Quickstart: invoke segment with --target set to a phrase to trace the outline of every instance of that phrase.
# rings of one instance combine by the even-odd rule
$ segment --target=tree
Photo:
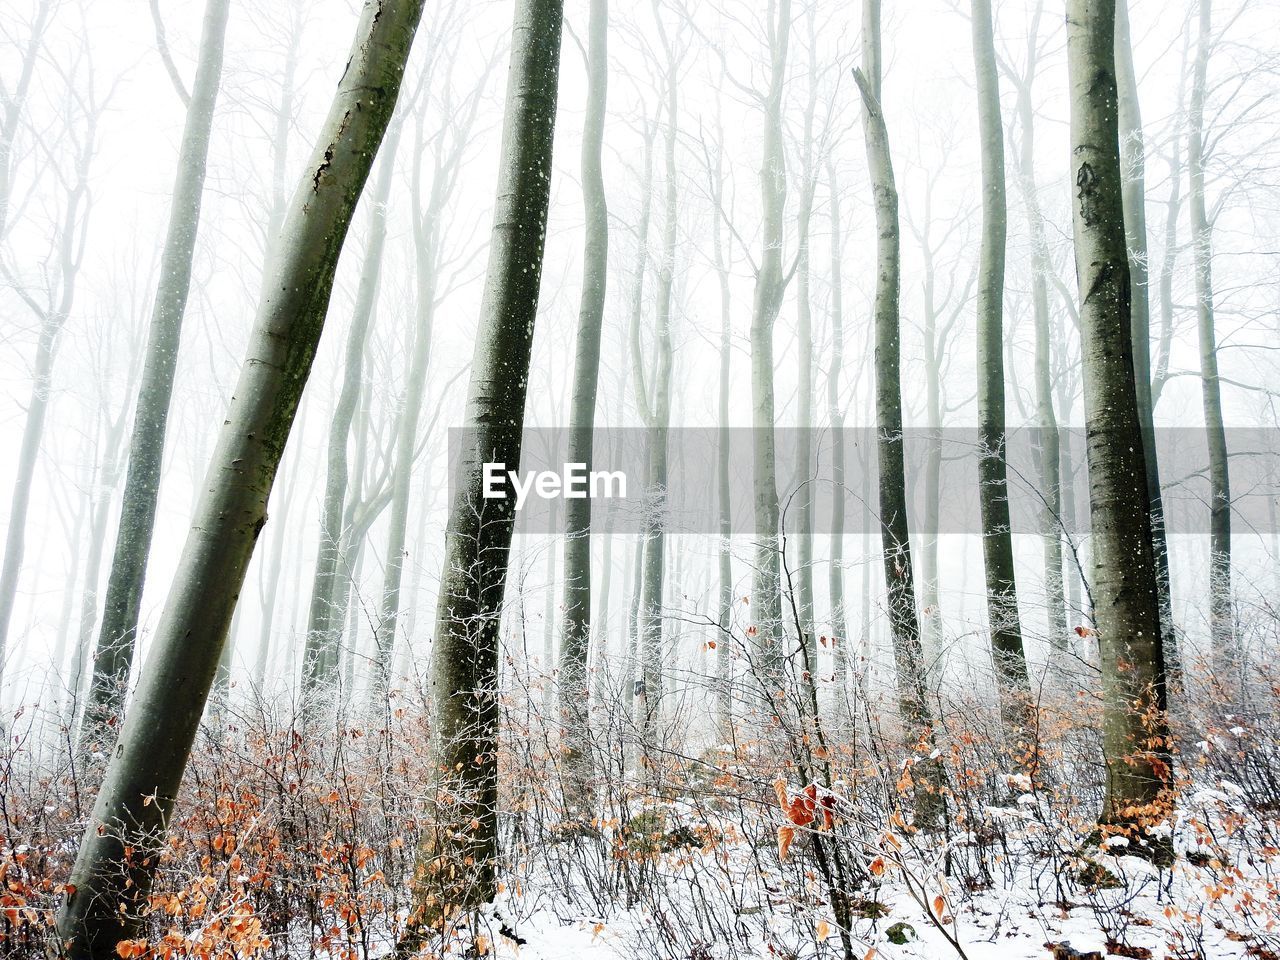
[[[1036,463],[1038,471],[1042,547],[1050,643],[1055,651],[1065,651],[1068,641],[1062,543],[1063,536],[1062,455],[1053,391],[1053,347],[1048,290],[1051,267],[1046,230],[1035,179],[1034,105],[1031,95],[1040,53],[1039,25],[1044,3],[1038,2],[1027,34],[1025,63],[1021,74],[1007,69],[1015,87],[1019,129],[1018,178],[1031,248],[1031,294],[1034,335],[1033,383]]]
[[[1131,322],[1136,388],[1143,433],[1144,449],[1161,615],[1161,627],[1166,658],[1171,669],[1176,669],[1176,637],[1173,619],[1170,570],[1163,501],[1155,439],[1151,352],[1150,287],[1145,191],[1145,146],[1130,32],[1127,0],[1116,0],[1117,17],[1115,41],[1121,160],[1123,181],[1122,195],[1131,278]]]
[[[608,76],[607,64],[608,0],[590,0],[587,37],[587,107],[581,152],[582,188],[586,219],[584,235],[583,272],[569,428],[569,462],[582,463],[589,472],[593,463],[593,440],[608,262],[608,214],[602,170],[602,157]],[[560,661],[560,709],[566,720],[565,734],[570,764],[589,770],[586,720],[588,699],[587,666],[591,637],[591,504],[588,498],[567,500],[565,511],[564,573],[564,628]]]
[[[93,677],[81,731],[81,742],[87,744],[106,734],[120,713],[132,665],[148,559],[154,528],[168,419],[199,222],[211,128],[221,79],[224,44],[231,0],[208,0],[205,10],[199,58],[182,137],[168,223],[131,436],[125,486],[94,661]]]
[[[1171,772],[1166,721],[1166,687],[1146,469],[1132,354],[1129,261],[1124,228],[1117,120],[1117,87],[1114,54],[1115,0],[1068,0],[1067,15],[1073,180],[1073,223],[1082,343],[1093,560],[1093,597],[1102,681],[1103,711],[1102,734],[1107,773],[1102,824],[1137,827],[1146,818],[1161,815]]]
[[[773,332],[789,278],[783,271],[782,255],[786,188],[786,162],[782,129],[782,110],[791,22],[791,0],[768,0],[766,22],[769,59],[768,88],[755,94],[763,114],[763,152],[760,170],[760,184],[763,215],[761,259],[756,274],[750,337],[752,400],[753,475],[756,546],[751,603],[761,652],[760,663],[771,696],[783,673],[779,527],[779,503],[776,472],[776,455]]]
[[[678,134],[678,79],[679,61],[662,21],[659,0],[654,0],[652,7],[664,56],[663,105],[666,117],[663,148],[664,170],[664,194],[662,247],[657,267],[653,368],[647,382],[640,364],[639,313],[633,314],[633,360],[637,397],[647,429],[647,475],[638,658],[639,676],[635,684],[635,717],[645,758],[652,740],[662,696],[666,543],[664,507],[669,470],[668,438],[671,418],[672,358],[671,318],[678,215],[675,151]]]
[[[465,437],[454,466],[455,482],[447,529],[430,678],[434,769],[438,772],[433,826],[424,833],[415,888],[416,907],[400,949],[409,953],[446,908],[478,906],[496,894],[499,625],[514,521],[514,499],[483,496],[483,464],[503,463],[509,471],[519,469],[531,347],[538,302],[549,195],[563,13],[561,0],[518,0],[515,11],[495,209],[480,321],[473,354],[467,400]]]
[[[366,343],[378,296],[387,230],[387,210],[402,122],[394,119],[383,144],[379,170],[370,199],[370,227],[344,357],[343,379],[334,408],[328,437],[324,492],[322,501],[319,544],[309,612],[302,671],[303,696],[314,696],[318,691],[336,684],[339,666],[338,653],[339,638],[343,625],[343,610],[338,603],[341,549],[346,533],[344,522],[348,497],[348,443],[361,390]]]
[[[875,388],[878,474],[878,506],[889,617],[897,676],[898,701],[908,751],[932,742],[932,714],[927,700],[919,622],[916,608],[906,498],[900,358],[900,232],[898,220],[898,199],[886,124],[882,106],[882,58],[880,0],[863,0],[862,66],[852,73],[861,95],[864,136],[874,204],[877,241],[876,282],[874,300]],[[937,822],[944,809],[941,787],[942,771],[937,763],[927,759],[921,766],[921,778],[916,791],[916,818],[922,825]]]
[[[416,300],[404,399],[396,426],[390,509],[380,611],[375,633],[376,659],[371,701],[375,709],[385,709],[390,685],[400,610],[413,464],[419,451],[418,432],[430,360],[435,313],[440,293],[440,275],[444,257],[442,220],[462,168],[483,84],[493,62],[489,60],[476,86],[461,104],[455,103],[452,85],[444,83],[441,102],[442,126],[435,139],[437,147],[431,154],[431,180],[424,199],[421,161],[415,164],[411,182],[415,260]],[[415,136],[415,157],[424,157],[425,116],[419,115]],[[451,2],[443,22],[452,22],[454,6]],[[432,64],[438,51],[433,47]],[[432,38],[439,45],[439,35]]]
[[[249,346],[153,643],[84,835],[57,920],[57,937],[69,958],[113,957],[117,943],[139,931],[167,826],[257,537],[266,521],[265,507],[324,325],[336,266],[354,210],[393,111],[411,42],[422,11],[421,0],[370,0],[363,7],[350,57],[316,146],[267,259],[272,278],[257,315]]]
[[[1210,502],[1210,632],[1214,654],[1230,665],[1236,658],[1231,596],[1231,497],[1228,449],[1222,410],[1221,383],[1219,376],[1212,261],[1212,227],[1207,210],[1205,187],[1206,148],[1204,115],[1208,86],[1207,73],[1212,44],[1212,0],[1199,0],[1199,31],[1194,65],[1188,123],[1187,154],[1190,210],[1203,411],[1209,455]]]
[[[30,394],[16,464],[16,470],[0,576],[0,678],[4,672],[8,634],[26,547],[26,529],[36,465],[40,454],[51,398],[53,369],[62,333],[75,302],[92,203],[89,185],[89,168],[97,146],[98,123],[105,104],[93,89],[92,67],[90,59],[88,95],[69,90],[66,107],[69,124],[71,169],[62,173],[63,196],[61,209],[55,210],[51,239],[52,255],[41,280],[43,289],[29,288],[1,261],[0,270],[39,324]],[[0,198],[7,212],[7,195]],[[13,114],[12,123],[16,125],[20,113]],[[36,24],[43,31],[42,20]],[[0,161],[10,162],[6,155]]]
[[[1005,726],[1010,732],[1021,727],[1024,721],[1022,701],[1030,692],[1018,607],[1007,480],[1005,413],[1003,300],[1005,273],[1007,222],[1003,128],[1001,119],[998,74],[990,0],[973,0],[971,23],[977,86],[982,182],[982,227],[977,295],[977,346],[979,442],[979,495],[989,628],[998,689],[1002,700]]]

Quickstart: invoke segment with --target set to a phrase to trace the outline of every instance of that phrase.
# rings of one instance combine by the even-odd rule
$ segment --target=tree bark
[[[608,79],[607,60],[608,0],[590,0],[587,36],[587,107],[581,151],[582,190],[585,215],[583,270],[569,430],[569,462],[583,464],[588,472],[593,469],[593,441],[608,263],[608,213],[602,171],[602,155]],[[579,780],[590,774],[587,667],[591,641],[591,500],[586,498],[566,500],[564,556],[564,617],[559,680],[560,708],[565,724],[566,763]]]
[[[979,426],[979,493],[988,619],[993,659],[1006,731],[1020,730],[1026,722],[1024,709],[1030,690],[1018,605],[1008,493],[1006,457],[1003,306],[1007,229],[1004,146],[991,0],[973,0],[971,23],[976,74],[982,182],[982,227],[977,294],[977,395]]]
[[[149,554],[153,535],[170,406],[197,236],[212,124],[219,89],[230,0],[208,0],[204,16],[199,59],[179,151],[177,172],[130,443],[125,486],[94,661],[93,677],[80,737],[83,744],[111,739],[119,720],[132,666]]]
[[[878,503],[889,618],[897,675],[898,700],[908,752],[927,748],[933,741],[933,720],[927,696],[913,578],[906,497],[900,369],[900,232],[898,218],[898,198],[886,125],[882,110],[880,0],[864,0],[862,66],[853,72],[862,100],[863,128],[874,203],[877,240],[877,259],[874,307],[878,481]],[[946,809],[941,791],[943,774],[938,762],[928,759],[918,764],[915,796],[917,823],[931,825],[939,821]]]
[[[69,957],[99,960],[114,956],[117,943],[139,933],[158,856],[257,536],[266,520],[265,508],[324,324],[338,259],[356,205],[392,113],[412,38],[422,11],[422,0],[371,0],[364,5],[350,58],[302,181],[294,193],[273,254],[268,256],[273,278],[258,313],[247,355],[206,478],[206,483],[149,655],[77,856],[57,922],[58,947]]]
[[[1127,0],[1116,0],[1117,17],[1115,41],[1117,80],[1119,137],[1122,177],[1122,194],[1131,280],[1131,333],[1133,344],[1135,383],[1142,426],[1153,542],[1160,605],[1161,627],[1167,666],[1176,671],[1176,636],[1173,616],[1168,547],[1155,437],[1151,355],[1150,282],[1145,197],[1145,144],[1138,98],[1138,87],[1131,42]]]
[[[514,499],[483,497],[482,464],[500,461],[509,471],[519,469],[531,344],[537,310],[549,196],[563,10],[561,0],[516,0],[495,213],[480,322],[472,361],[467,406],[467,437],[456,471],[446,542],[430,680],[433,721],[433,756],[437,772],[435,822],[424,838],[415,888],[416,908],[401,946],[404,951],[419,944],[427,926],[446,909],[475,907],[496,894],[498,794],[497,790],[499,626],[514,519]]]
[[[1166,720],[1166,689],[1146,468],[1132,354],[1129,263],[1124,227],[1117,121],[1117,91],[1114,60],[1115,0],[1067,0],[1067,19],[1071,114],[1072,167],[1074,172],[1073,220],[1082,343],[1093,562],[1092,586],[1103,693],[1103,746],[1108,775],[1101,821],[1107,825],[1132,826],[1162,818],[1170,773]]]

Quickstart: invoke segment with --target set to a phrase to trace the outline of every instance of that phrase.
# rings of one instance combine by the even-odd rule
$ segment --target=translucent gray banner
[[[517,531],[533,533],[563,533],[566,496],[590,497],[594,532],[639,533],[654,516],[668,533],[716,534],[722,532],[720,450],[727,454],[728,534],[762,536],[755,517],[753,474],[757,435],[752,428],[671,428],[666,437],[667,478],[664,490],[650,478],[650,454],[656,439],[647,428],[597,428],[594,437],[594,478],[582,467],[569,464],[567,428],[524,430],[520,464],[498,464],[483,451],[476,451],[469,431],[455,428],[449,434],[451,503],[465,449],[468,471],[483,463],[488,495],[518,500]],[[847,427],[837,436],[832,430],[780,428],[773,432],[778,497],[785,531],[797,531],[807,499],[811,504],[813,533],[830,534],[836,529],[837,501],[843,506],[842,530],[850,534],[878,530],[876,429]],[[976,427],[936,430],[910,428],[903,435],[911,532],[980,533],[977,467],[982,450]],[[1073,537],[1088,534],[1087,430],[1065,427],[1057,432],[1062,487],[1061,506],[1051,511],[1040,464],[1045,433],[1027,428],[1009,431],[1006,452],[1012,530],[1016,533],[1037,533],[1051,523]],[[1276,533],[1280,490],[1280,431],[1273,428],[1228,429],[1233,530],[1241,534]],[[1208,533],[1210,493],[1206,436],[1200,428],[1161,428],[1155,438],[1168,532],[1175,534]],[[926,505],[936,500],[936,518]]]

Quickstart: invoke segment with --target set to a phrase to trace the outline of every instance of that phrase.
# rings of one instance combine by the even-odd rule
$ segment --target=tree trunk
[[[1167,748],[1165,679],[1149,498],[1130,335],[1130,282],[1121,193],[1114,56],[1115,0],[1067,0],[1067,18],[1074,184],[1073,220],[1082,343],[1093,560],[1092,586],[1103,693],[1103,748],[1108,773],[1101,822],[1125,827],[1161,820],[1171,761]]]
[[[977,390],[979,429],[979,495],[989,631],[1005,727],[1011,733],[1026,723],[1024,709],[1030,690],[1018,608],[1007,479],[1005,413],[1003,301],[1006,253],[1007,213],[1003,132],[990,0],[973,0],[971,21],[977,85],[982,183],[982,227],[977,295]]]
[[[583,464],[588,472],[593,469],[593,439],[608,261],[608,215],[602,170],[602,156],[608,75],[607,64],[608,0],[591,0],[589,9],[587,67],[587,107],[581,151],[582,190],[585,213],[583,272],[569,429],[569,462]],[[560,708],[565,724],[566,763],[579,779],[590,774],[587,721],[589,715],[587,669],[591,638],[591,500],[584,498],[566,500],[564,556],[564,621],[559,678]]]
[[[827,409],[832,438],[833,476],[828,578],[833,668],[837,710],[843,710],[849,694],[850,639],[844,589],[844,537],[845,509],[847,496],[845,459],[844,416],[840,383],[844,360],[844,342],[842,276],[842,228],[838,179],[834,164],[829,157],[826,164],[829,184],[830,248],[830,316],[832,343],[827,379]]]
[[[1173,619],[1168,547],[1155,437],[1151,355],[1150,284],[1145,198],[1145,144],[1138,98],[1138,90],[1131,43],[1127,0],[1116,0],[1117,17],[1115,41],[1117,80],[1119,139],[1122,176],[1122,195],[1131,280],[1131,335],[1133,343],[1135,384],[1142,427],[1155,561],[1160,604],[1161,626],[1166,662],[1170,670],[1176,670],[1176,637]]]
[[[265,519],[265,508],[324,324],[338,258],[358,199],[393,111],[412,38],[422,11],[422,0],[372,0],[364,5],[351,55],[310,162],[292,198],[274,253],[268,256],[273,279],[258,312],[247,355],[206,478],[206,485],[135,695],[81,845],[58,919],[57,934],[68,957],[98,960],[114,956],[117,943],[140,932],[157,859],[249,561]]]
[[[776,455],[773,336],[786,285],[782,264],[782,252],[786,190],[786,163],[782,129],[782,104],[790,29],[790,0],[769,0],[767,15],[770,62],[770,83],[761,100],[763,111],[763,152],[760,177],[763,218],[761,259],[756,275],[750,335],[753,418],[753,478],[756,550],[751,602],[763,681],[772,697],[780,688],[784,660],[783,651],[779,541],[779,503],[776,472]]]
[[[640,681],[637,685],[635,715],[646,762],[657,724],[663,691],[664,653],[664,608],[666,572],[665,499],[669,469],[668,437],[671,417],[672,346],[670,330],[677,232],[677,196],[675,149],[678,136],[677,64],[656,4],[654,14],[665,55],[664,93],[666,120],[664,135],[664,199],[663,244],[657,270],[654,364],[648,395],[648,469],[639,642]]]
[[[84,744],[110,739],[119,720],[132,666],[147,565],[154,529],[168,418],[198,229],[212,124],[220,82],[230,0],[208,0],[204,16],[199,59],[185,122],[149,335],[130,443],[126,481],[94,662],[93,679],[80,736]]]
[[[798,420],[796,434],[797,487],[794,497],[795,516],[788,525],[788,538],[795,546],[795,568],[792,578],[795,609],[807,655],[805,659],[813,675],[804,681],[807,687],[817,684],[818,646],[814,623],[813,534],[815,476],[812,450],[814,409],[810,226],[817,180],[813,144],[818,85],[814,7],[807,12],[809,90],[802,126],[801,166],[801,193],[796,215],[798,243],[796,273]]]
[[[311,595],[302,669],[301,690],[304,699],[314,699],[337,682],[339,670],[338,648],[344,613],[338,609],[339,592],[345,593],[345,582],[340,569],[349,471],[347,446],[361,391],[365,348],[370,324],[376,308],[387,229],[387,204],[394,176],[401,121],[394,119],[383,144],[378,175],[370,199],[370,228],[346,346],[343,379],[331,420],[327,445],[327,465],[320,524],[318,553]]]
[[[1211,0],[1199,0],[1199,32],[1188,121],[1188,147],[1189,193],[1203,410],[1207,438],[1210,488],[1210,636],[1213,654],[1227,670],[1235,666],[1237,654],[1232,612],[1231,529],[1231,500],[1228,453],[1222,408],[1215,326],[1215,302],[1212,272],[1212,228],[1207,211],[1205,192],[1205,142],[1204,113],[1207,90],[1207,68],[1213,41],[1211,33]]]
[[[908,751],[929,753],[933,739],[931,710],[928,703],[913,579],[906,497],[900,369],[900,237],[897,193],[886,125],[881,105],[881,71],[880,0],[864,0],[862,67],[853,70],[863,105],[863,127],[874,202],[877,239],[877,260],[874,308],[878,482],[878,505],[889,616],[897,675],[898,702]],[[916,819],[920,825],[934,825],[946,810],[941,791],[943,774],[938,762],[925,758],[916,767]]]
[[[1051,323],[1048,294],[1048,279],[1051,268],[1044,223],[1035,180],[1034,155],[1034,109],[1032,91],[1039,51],[1039,25],[1043,2],[1038,5],[1028,34],[1025,72],[1017,83],[1017,107],[1021,136],[1018,176],[1032,252],[1031,290],[1034,336],[1035,451],[1040,483],[1040,511],[1047,615],[1051,648],[1060,654],[1068,649],[1068,632],[1063,567],[1063,515],[1061,463],[1061,444],[1054,406]]]
[[[429,924],[447,909],[476,907],[496,894],[498,795],[497,791],[499,626],[514,519],[514,499],[483,497],[482,464],[492,461],[519,470],[531,346],[538,301],[550,184],[562,17],[561,0],[518,0],[516,5],[494,221],[480,321],[471,367],[466,419],[468,436],[456,465],[454,496],[448,525],[430,677],[435,769],[441,773],[436,788],[435,826],[424,837],[415,892],[416,908],[401,948],[416,947]]]
[[[19,295],[39,318],[40,324],[30,397],[17,459],[3,562],[0,566],[0,681],[4,673],[9,632],[24,557],[26,525],[35,470],[40,451],[50,399],[53,367],[60,335],[74,305],[79,269],[82,261],[90,200],[88,181],[89,166],[96,145],[98,114],[92,111],[87,118],[87,126],[75,164],[74,174],[69,180],[50,271],[56,278],[53,299],[47,306],[39,304],[22,290]]]

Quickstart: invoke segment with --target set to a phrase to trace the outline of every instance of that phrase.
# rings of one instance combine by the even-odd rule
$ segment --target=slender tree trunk
[[[979,458],[979,491],[989,632],[1006,729],[1012,732],[1025,725],[1025,702],[1030,690],[1018,605],[1008,493],[1006,456],[1003,304],[1006,252],[1007,212],[1003,132],[990,0],[972,0],[972,37],[977,78],[982,188],[982,229],[977,296]]]
[[[898,199],[886,125],[882,110],[880,0],[864,0],[862,67],[854,71],[863,106],[863,124],[875,212],[877,240],[877,272],[874,308],[878,482],[878,505],[889,616],[897,675],[898,699],[908,751],[931,752],[933,719],[927,696],[913,578],[906,497],[900,369],[900,233],[898,219]],[[937,761],[928,758],[917,764],[916,819],[922,825],[937,824],[946,809],[942,794],[943,773]]]
[[[665,55],[664,93],[666,120],[664,135],[664,199],[663,244],[657,271],[654,364],[649,393],[648,420],[648,469],[639,642],[640,680],[636,688],[635,720],[640,735],[642,756],[646,764],[659,716],[663,691],[664,653],[664,608],[666,569],[665,503],[669,469],[668,437],[671,417],[672,345],[670,331],[677,232],[677,193],[675,151],[678,134],[677,64],[655,1],[653,10]]]
[[[779,503],[776,472],[775,403],[773,334],[786,286],[782,260],[786,183],[786,165],[782,126],[782,99],[784,90],[791,19],[790,0],[769,0],[767,14],[770,63],[769,86],[763,97],[763,151],[760,179],[763,216],[761,258],[756,277],[750,334],[753,417],[753,474],[756,552],[751,601],[763,679],[772,695],[782,680],[783,658],[779,540]]]
[[[795,544],[795,569],[791,579],[795,588],[794,601],[807,654],[806,660],[813,674],[806,683],[817,683],[818,646],[814,623],[813,532],[815,482],[812,437],[814,410],[810,227],[817,177],[813,148],[815,115],[818,91],[814,7],[807,11],[809,92],[802,127],[801,172],[801,193],[796,216],[798,245],[796,273],[798,420],[796,434],[796,459],[798,488],[794,498],[795,515],[788,527],[788,538]]]
[[[850,638],[844,588],[844,527],[847,495],[846,482],[844,419],[840,382],[844,360],[844,339],[842,277],[842,228],[838,179],[834,163],[829,157],[826,162],[829,187],[830,245],[830,316],[832,343],[827,379],[827,411],[832,437],[833,478],[828,576],[828,589],[833,650],[833,669],[838,709],[843,711],[849,692]]]
[[[412,38],[422,11],[422,0],[372,0],[364,5],[350,59],[314,152],[290,204],[274,253],[268,256],[273,279],[258,312],[247,356],[206,477],[206,485],[130,709],[84,836],[57,921],[59,945],[70,958],[100,960],[115,956],[117,943],[140,932],[159,853],[252,551],[266,518],[265,508],[324,324],[336,266],[355,207],[393,110]]]
[[[91,113],[66,193],[51,271],[57,277],[56,298],[47,307],[22,294],[23,298],[38,316],[40,323],[30,397],[19,448],[2,564],[0,568],[0,681],[3,677],[7,658],[8,637],[25,551],[26,524],[36,465],[39,457],[51,395],[53,367],[61,334],[74,304],[88,221],[89,198],[88,183],[89,165],[96,145],[98,113]]]
[[[344,514],[348,495],[348,440],[355,417],[362,385],[365,347],[380,288],[382,262],[387,232],[387,203],[393,181],[401,121],[394,119],[383,144],[378,174],[370,198],[370,228],[346,346],[343,378],[330,424],[327,446],[326,478],[321,511],[318,554],[311,595],[302,669],[301,691],[305,700],[331,687],[338,681],[338,645],[343,623],[343,612],[337,608],[339,592],[346,592],[341,552],[344,535]]]
[[[928,666],[936,668],[942,664],[944,651],[939,581],[939,532],[942,493],[941,489],[943,401],[943,366],[945,338],[939,335],[936,290],[935,248],[931,239],[933,182],[926,186],[924,223],[921,230],[923,277],[925,400],[927,446],[925,455],[923,516],[922,520],[920,577],[923,633],[922,647]]]
[[[1093,560],[1093,594],[1103,691],[1103,748],[1108,772],[1101,822],[1120,826],[1159,821],[1164,814],[1171,762],[1165,718],[1166,695],[1155,560],[1153,554],[1140,415],[1131,353],[1129,259],[1125,240],[1117,122],[1117,92],[1114,61],[1115,0],[1067,0],[1067,17],[1074,191],[1073,216],[1082,341]]]
[[[583,464],[588,472],[593,469],[593,439],[608,261],[608,215],[602,170],[602,155],[608,79],[607,60],[608,0],[591,0],[588,15],[587,107],[581,152],[582,187],[585,216],[583,270],[569,430],[569,462]],[[587,670],[591,637],[591,500],[583,498],[566,500],[564,555],[564,621],[559,678],[560,708],[565,724],[566,761],[577,776],[590,775],[587,720],[589,713]]]
[[[455,123],[453,141],[447,149],[441,147],[434,156],[431,187],[425,205],[422,198],[421,165],[415,165],[412,183],[417,292],[413,345],[408,365],[405,397],[398,421],[395,441],[391,504],[380,611],[375,633],[376,659],[371,699],[374,709],[385,709],[390,686],[400,611],[413,464],[417,451],[418,429],[430,360],[441,256],[441,221],[457,180],[479,98],[473,95]],[[421,117],[415,135],[415,156],[422,156],[424,143]],[[446,98],[445,111],[452,109],[452,99]]]
[[[435,826],[424,838],[415,888],[416,909],[401,947],[405,953],[420,943],[425,928],[447,909],[475,907],[494,898],[497,888],[499,626],[514,519],[514,499],[483,497],[482,464],[492,461],[519,470],[530,355],[538,301],[549,195],[563,9],[560,0],[516,0],[494,222],[480,322],[472,362],[467,407],[468,436],[459,460],[447,534],[431,672],[434,765],[437,772]]]
[[[1044,223],[1035,180],[1034,155],[1034,110],[1032,92],[1039,51],[1039,25],[1043,7],[1042,1],[1037,7],[1028,35],[1025,72],[1017,84],[1017,108],[1021,135],[1018,176],[1032,252],[1031,292],[1034,333],[1033,377],[1035,401],[1035,450],[1040,482],[1040,512],[1047,615],[1051,647],[1060,654],[1069,647],[1063,567],[1063,516],[1061,462],[1061,444],[1054,406],[1051,323],[1048,294],[1048,279],[1051,268]]]
[[[131,670],[158,500],[168,419],[199,222],[212,124],[220,82],[230,0],[208,0],[204,17],[199,58],[180,148],[168,225],[129,450],[127,475],[94,663],[93,678],[80,739],[86,744],[110,738],[121,713]]]
[[[1131,43],[1127,0],[1116,0],[1117,17],[1115,42],[1118,100],[1119,142],[1123,182],[1122,194],[1131,279],[1131,333],[1133,344],[1135,383],[1142,425],[1148,492],[1151,508],[1153,545],[1159,594],[1162,636],[1167,667],[1177,672],[1176,637],[1173,619],[1168,547],[1155,437],[1151,355],[1150,282],[1145,194],[1145,144],[1138,98],[1138,87]]]
[[[1238,657],[1232,614],[1231,527],[1231,500],[1228,451],[1223,417],[1215,325],[1215,301],[1212,271],[1212,228],[1207,211],[1205,192],[1205,136],[1204,113],[1207,90],[1207,68],[1213,41],[1211,29],[1211,0],[1199,0],[1199,33],[1190,104],[1187,154],[1190,186],[1189,192],[1203,412],[1207,437],[1210,489],[1210,635],[1214,655],[1228,669],[1234,668]]]

